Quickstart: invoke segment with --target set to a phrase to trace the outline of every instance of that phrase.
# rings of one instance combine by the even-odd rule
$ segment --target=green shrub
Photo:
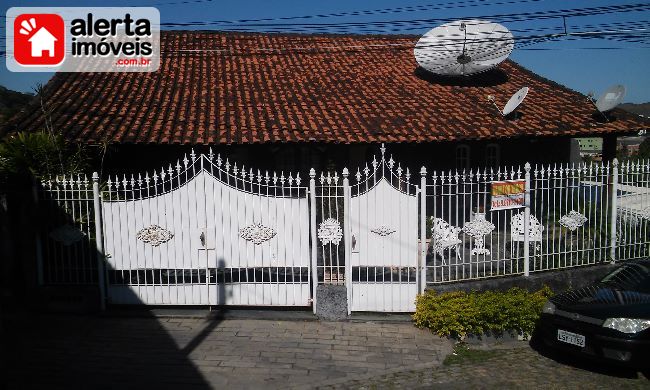
[[[485,333],[502,334],[511,330],[527,336],[531,334],[545,301],[552,295],[552,291],[546,286],[540,290],[532,293],[520,288],[512,288],[505,292],[492,291],[467,293],[462,291],[438,294],[431,289],[416,298],[416,311],[413,317],[415,325],[420,328],[427,328],[441,336],[449,336],[460,339],[469,334],[479,335]]]
[[[45,131],[38,131],[32,133],[20,132],[0,140],[0,184],[11,182],[22,182],[33,177],[40,179],[63,174],[70,175],[84,172],[89,166],[89,156],[86,150],[80,145],[67,143],[60,135],[52,135]]]

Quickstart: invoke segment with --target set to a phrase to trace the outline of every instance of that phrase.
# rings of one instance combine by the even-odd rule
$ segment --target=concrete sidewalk
[[[44,315],[36,317],[17,316],[8,319],[6,327],[13,341],[9,389],[34,388],[91,388],[96,389],[125,388],[260,388],[317,387],[321,385],[335,385],[362,378],[376,378],[391,372],[438,366],[452,349],[451,341],[432,335],[429,331],[416,329],[410,322],[342,322],[332,323],[304,320],[214,319],[167,317],[110,317]]]

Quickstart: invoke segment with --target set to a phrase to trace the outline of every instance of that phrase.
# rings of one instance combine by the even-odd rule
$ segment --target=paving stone
[[[312,321],[220,320],[215,323],[201,319],[111,318],[44,315],[39,318],[13,318],[6,328],[21,341],[13,346],[15,358],[10,369],[9,388],[74,388],[83,382],[83,387],[98,389],[111,388],[113,383],[119,383],[123,388],[144,387],[170,388],[170,382],[180,388],[220,388],[285,388],[289,386],[313,386],[320,382],[344,378],[351,380],[362,374],[383,375],[388,367],[398,366],[401,362],[419,355],[412,336],[419,332],[409,323],[396,324],[324,323]],[[431,351],[450,350],[450,343],[428,333],[422,340],[432,344]],[[431,354],[426,361],[440,363],[440,354]],[[373,337],[373,347],[366,346],[368,334]],[[376,362],[367,362],[372,355]],[[380,354],[373,355],[370,348]],[[35,377],[34,372],[43,374]]]
[[[322,383],[316,388],[333,389],[360,389],[393,388],[418,389],[423,388],[466,389],[471,388],[490,389],[513,388],[521,389],[536,388],[570,389],[574,388],[595,389],[650,389],[650,381],[629,371],[612,369],[609,365],[588,364],[583,367],[559,362],[542,355],[521,343],[518,348],[497,350],[497,354],[485,362],[456,364],[448,366],[433,364],[415,369],[400,368],[378,376],[370,375],[351,380],[345,378]]]
[[[232,360],[228,360],[226,361],[222,361],[219,366],[226,367],[255,367],[256,362],[246,361]]]

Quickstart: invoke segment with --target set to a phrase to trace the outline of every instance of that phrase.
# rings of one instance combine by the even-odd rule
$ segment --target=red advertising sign
[[[525,180],[508,180],[506,181],[495,181],[491,183],[491,211],[506,209],[525,207]]]

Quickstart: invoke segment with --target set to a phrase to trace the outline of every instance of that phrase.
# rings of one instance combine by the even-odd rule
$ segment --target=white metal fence
[[[94,208],[93,183],[85,176],[78,175],[55,178],[45,181],[42,185],[40,194],[36,193],[39,205],[42,212],[42,219],[33,222],[38,225],[42,234],[38,235],[36,241],[36,251],[39,259],[47,259],[38,263],[38,279],[40,283],[53,285],[62,284],[96,284],[98,280]]]
[[[612,214],[611,193],[616,190],[612,180],[619,168],[605,164],[556,164],[549,166],[529,166],[479,170],[474,172],[451,172],[435,174],[427,188],[427,197],[433,198],[431,211],[437,224],[432,230],[439,233],[433,240],[433,250],[427,258],[428,283],[436,283],[511,275],[593,264],[607,260],[613,243],[611,239]],[[489,210],[492,182],[525,180],[527,190],[526,207],[498,210]],[[453,230],[457,235],[444,235]]]
[[[650,160],[644,160],[635,162],[625,162],[615,174],[616,180],[616,190],[617,196],[613,207],[616,212],[614,219],[617,222],[610,225],[615,226],[611,233],[615,239],[612,243],[611,253],[613,258],[618,260],[650,257],[650,228],[648,224],[650,217]]]
[[[416,176],[393,159],[382,146],[381,153],[365,166],[339,172],[310,172],[308,184],[297,175],[251,170],[213,155],[194,155],[156,172],[111,178],[100,185],[97,175],[90,181],[81,176],[49,180],[40,187],[39,202],[45,208],[43,228],[36,247],[39,260],[39,279],[46,284],[107,283],[102,289],[113,303],[271,305],[311,305],[318,284],[336,284],[348,287],[349,311],[413,311],[415,295],[431,285],[538,272],[646,257],[650,251],[650,162],[563,164],[491,168],[469,171],[428,171],[423,166]],[[526,189],[521,207],[497,210],[490,208],[494,183],[518,183]]]

